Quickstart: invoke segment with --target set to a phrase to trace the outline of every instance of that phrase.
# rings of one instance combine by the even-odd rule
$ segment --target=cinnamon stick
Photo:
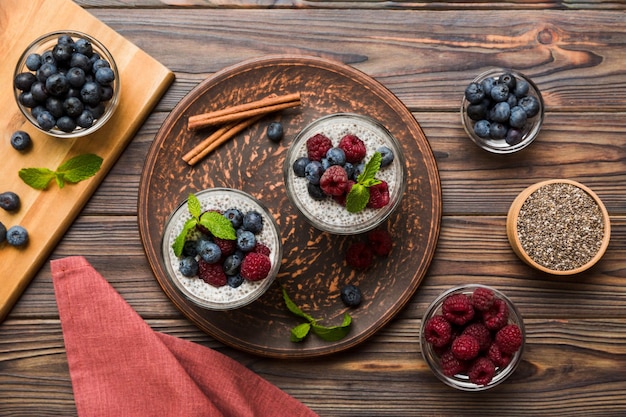
[[[198,115],[188,117],[188,130],[198,130],[209,126],[236,121],[247,118],[266,114],[300,105],[300,93],[293,93],[280,96],[271,96],[255,101],[239,105],[233,106],[227,108]]]

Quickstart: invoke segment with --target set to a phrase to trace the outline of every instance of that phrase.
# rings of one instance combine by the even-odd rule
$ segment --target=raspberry
[[[467,371],[468,367],[467,363],[456,358],[451,351],[448,350],[440,356],[440,363],[442,372],[447,376],[450,377]]]
[[[487,385],[493,378],[495,374],[495,365],[486,357],[481,357],[473,362],[468,371],[468,375],[470,382],[480,385]]]
[[[322,134],[316,134],[307,140],[306,144],[307,150],[307,155],[310,161],[321,161],[325,157],[327,152],[332,146],[332,142],[329,138]]]
[[[462,334],[466,334],[475,337],[479,343],[479,347],[480,351],[487,350],[491,344],[491,334],[489,330],[486,326],[482,323],[475,322],[470,324],[463,330]]]
[[[363,141],[355,135],[347,134],[339,141],[338,147],[342,149],[345,153],[346,157],[346,161],[350,163],[357,163],[361,161],[366,155],[366,147]]]
[[[375,255],[383,257],[388,255],[392,248],[392,239],[390,234],[386,230],[379,229],[373,230],[368,233],[368,239],[372,246]]]
[[[201,259],[200,259],[198,263],[198,275],[202,280],[211,285],[217,287],[225,286],[227,282],[227,278],[221,264],[219,263],[210,264]]]
[[[478,341],[475,337],[468,335],[463,335],[463,334],[452,342],[451,350],[455,357],[460,360],[470,360],[476,358],[478,355],[480,347]]]
[[[475,313],[469,297],[464,294],[452,294],[445,299],[442,305],[443,316],[450,322],[457,325],[464,325],[473,319]]]
[[[389,191],[387,182],[381,180],[381,183],[373,186],[369,187],[370,197],[368,202],[367,207],[378,209],[384,207],[389,203],[390,199]]]
[[[363,270],[368,268],[372,263],[374,254],[371,248],[367,243],[363,242],[356,242],[351,245],[347,250],[346,255],[346,261],[348,265],[356,269]]]
[[[241,265],[240,274],[246,279],[253,281],[258,281],[267,277],[271,268],[271,262],[268,256],[260,253],[250,252],[244,258]]]
[[[217,244],[221,251],[222,257],[223,258],[224,258],[234,253],[236,249],[236,240],[232,240],[222,239],[216,237],[215,239],[214,237],[214,243]]]
[[[498,344],[494,342],[490,346],[487,353],[488,358],[493,362],[496,367],[502,368],[508,365],[512,360],[513,355],[502,352]]]
[[[436,315],[429,319],[425,325],[424,332],[424,336],[426,341],[436,347],[446,346],[450,342],[452,334],[452,328],[449,322],[441,315]]]
[[[478,287],[473,291],[472,298],[472,303],[475,309],[481,311],[485,311],[490,309],[493,304],[494,300],[494,294],[491,290],[482,287]]]
[[[516,352],[522,345],[523,341],[521,330],[517,325],[513,324],[508,324],[502,328],[498,331],[495,337],[495,342],[499,347],[501,352],[507,354],[512,354]]]
[[[271,253],[270,248],[265,245],[257,241],[253,250],[253,252],[260,253],[265,255],[269,257]]]
[[[508,307],[504,301],[500,299],[496,298],[493,303],[492,307],[488,310],[483,312],[483,321],[487,328],[492,331],[498,330],[506,325],[508,321]]]
[[[348,183],[348,178],[345,169],[337,165],[333,165],[326,170],[321,177],[320,182],[320,187],[325,194],[332,196],[341,196],[345,194]]]

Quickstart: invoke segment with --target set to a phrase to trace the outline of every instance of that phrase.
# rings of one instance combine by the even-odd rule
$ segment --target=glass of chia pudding
[[[288,151],[284,164],[283,171],[287,194],[291,202],[310,224],[319,230],[340,235],[352,235],[366,232],[375,228],[385,221],[399,205],[406,187],[406,166],[402,147],[394,136],[378,121],[363,115],[348,113],[336,113],[318,119],[307,126],[296,136]]]
[[[225,310],[239,308],[252,302],[262,295],[272,284],[279,270],[282,258],[282,243],[278,227],[272,215],[260,201],[243,191],[227,188],[212,188],[195,193],[177,207],[166,222],[162,242],[162,255],[168,278],[183,296],[198,306],[214,310]],[[230,229],[231,237],[223,237],[224,229]],[[199,217],[200,225],[194,225]],[[233,227],[225,227],[224,223]]]

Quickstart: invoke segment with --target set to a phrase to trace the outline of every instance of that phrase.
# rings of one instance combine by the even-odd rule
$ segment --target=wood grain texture
[[[308,3],[284,2],[230,2],[226,3],[178,2],[184,7],[158,1],[83,0],[92,13],[175,72],[176,79],[51,255],[51,259],[84,254],[153,328],[220,351],[232,357],[313,408],[321,417],[502,415],[521,416],[621,416],[626,414],[626,327],[626,267],[626,171],[623,140],[626,129],[626,30],[623,24],[624,6],[621,2],[512,2],[456,3],[361,2],[329,4],[305,10]],[[142,248],[137,221],[137,195],[143,164],[157,131],[176,104],[199,83],[220,69],[250,58],[272,54],[301,52],[336,59],[368,74],[384,84],[410,108],[433,149],[442,183],[443,215],[438,246],[426,277],[413,297],[391,322],[357,348],[320,359],[284,360],[263,358],[228,347],[206,334],[181,314],[157,284]],[[424,309],[437,294],[454,285],[479,281],[502,289],[515,301],[525,318],[527,345],[522,364],[510,380],[495,391],[475,396],[451,390],[437,380],[420,357],[418,331]],[[556,177],[572,178],[590,187],[602,198],[612,218],[612,238],[606,254],[596,267],[578,277],[558,278],[541,274],[524,265],[512,252],[505,234],[505,213],[516,195],[533,182]],[[76,416],[48,262],[44,264],[0,329],[0,416]],[[527,150],[511,157],[499,158],[478,149],[465,136],[459,120],[460,95],[465,83],[488,66],[511,64],[538,80],[546,98],[547,118],[538,140]]]

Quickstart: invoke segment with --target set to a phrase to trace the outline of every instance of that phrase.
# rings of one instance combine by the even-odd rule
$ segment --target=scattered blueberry
[[[24,131],[18,130],[12,134],[10,141],[13,148],[19,151],[23,151],[29,149],[32,145],[32,141],[30,135]]]
[[[232,225],[235,229],[241,227],[243,220],[243,215],[240,210],[235,208],[230,208],[232,209],[229,209],[224,212],[224,216],[228,219],[229,219]]]
[[[539,101],[533,96],[525,96],[518,101],[518,105],[524,110],[529,118],[536,116],[539,112],[540,108]]]
[[[280,142],[284,136],[284,132],[282,124],[279,122],[273,122],[268,125],[266,132],[268,139],[272,141],[273,142]]]
[[[9,228],[6,235],[6,240],[9,245],[19,247],[23,246],[27,244],[29,238],[27,230],[23,226],[16,225]]]
[[[240,286],[241,286],[244,281],[244,279],[240,274],[236,274],[234,275],[228,275],[227,278],[227,284],[232,288],[236,288]]]
[[[9,191],[0,194],[0,208],[1,208],[7,211],[17,211],[20,207],[20,198],[16,193]]]
[[[521,106],[516,106],[511,109],[509,120],[509,123],[511,127],[518,129],[522,129],[525,125],[527,121],[527,114]]]
[[[195,258],[190,256],[186,256],[181,259],[179,263],[179,270],[182,275],[186,277],[192,277],[197,275],[199,267],[197,262]]]
[[[340,294],[341,299],[346,306],[352,307],[356,307],[361,303],[362,299],[362,295],[360,289],[356,286],[352,284],[348,284],[341,289]]]
[[[495,139],[503,139],[506,137],[507,131],[508,130],[507,126],[502,123],[498,122],[494,122],[490,124],[490,136]]]
[[[240,267],[244,257],[244,253],[241,251],[236,251],[234,254],[230,255],[224,260],[223,264],[224,272],[230,276],[238,274]]]
[[[385,167],[389,165],[393,162],[394,158],[394,154],[392,150],[389,147],[385,146],[380,146],[376,151],[380,153],[382,157],[381,164],[381,168]]]
[[[254,210],[246,212],[243,218],[242,227],[246,230],[250,231],[254,234],[257,234],[262,231],[263,227],[263,219],[260,213]]]
[[[313,184],[318,185],[320,181],[322,175],[324,171],[322,164],[318,161],[312,161],[305,167],[305,177],[307,181]]]
[[[475,104],[469,104],[467,107],[467,114],[470,119],[476,121],[483,119],[487,116],[488,109],[488,105],[489,101],[484,100],[483,102]]]
[[[327,151],[326,156],[329,166],[334,165],[338,165],[343,166],[346,162],[346,155],[343,149],[336,147],[332,147]]]
[[[526,80],[522,79],[518,79],[516,85],[514,92],[514,94],[518,99],[527,95],[530,89],[530,85]]]
[[[308,164],[309,164],[310,160],[306,157],[301,157],[295,160],[292,167],[295,175],[299,177],[304,177],[305,175],[305,169]]]
[[[307,186],[307,190],[309,195],[315,200],[320,201],[325,199],[326,195],[318,184],[314,184],[308,181]]]
[[[499,102],[506,101],[508,97],[509,93],[509,88],[504,84],[496,83],[492,88],[490,94],[491,98],[496,102]]]
[[[474,131],[476,135],[482,138],[489,138],[491,125],[489,121],[485,119],[484,119],[477,121],[474,126]]]
[[[489,114],[491,121],[493,121],[502,123],[507,122],[510,116],[511,112],[510,106],[509,106],[508,102],[504,101],[505,102],[498,102],[491,110]]]
[[[498,82],[506,85],[509,90],[510,91],[514,91],[516,84],[517,81],[515,76],[511,73],[508,72],[503,74],[499,76]]]
[[[183,256],[194,257],[198,255],[198,245],[196,240],[186,240],[184,245],[183,247],[182,254]]]
[[[0,224],[0,243],[2,243],[6,240],[7,230],[5,226],[1,221]]]
[[[247,230],[243,230],[237,237],[237,248],[244,252],[249,252],[253,250],[256,244],[256,238],[253,232]]]
[[[506,138],[505,139],[508,145],[514,145],[518,143],[523,139],[523,135],[521,131],[518,129],[514,128],[510,128],[507,132]]]
[[[222,253],[220,247],[216,243],[206,240],[202,240],[198,247],[198,253],[201,258],[206,262],[210,264],[217,263],[221,258]]]
[[[477,104],[482,102],[485,98],[485,91],[482,84],[473,82],[469,84],[466,88],[465,92],[465,96],[468,101],[473,104]]]
[[[36,53],[32,53],[28,55],[28,56],[25,63],[27,68],[31,71],[35,71],[40,67],[42,63],[40,55]]]

